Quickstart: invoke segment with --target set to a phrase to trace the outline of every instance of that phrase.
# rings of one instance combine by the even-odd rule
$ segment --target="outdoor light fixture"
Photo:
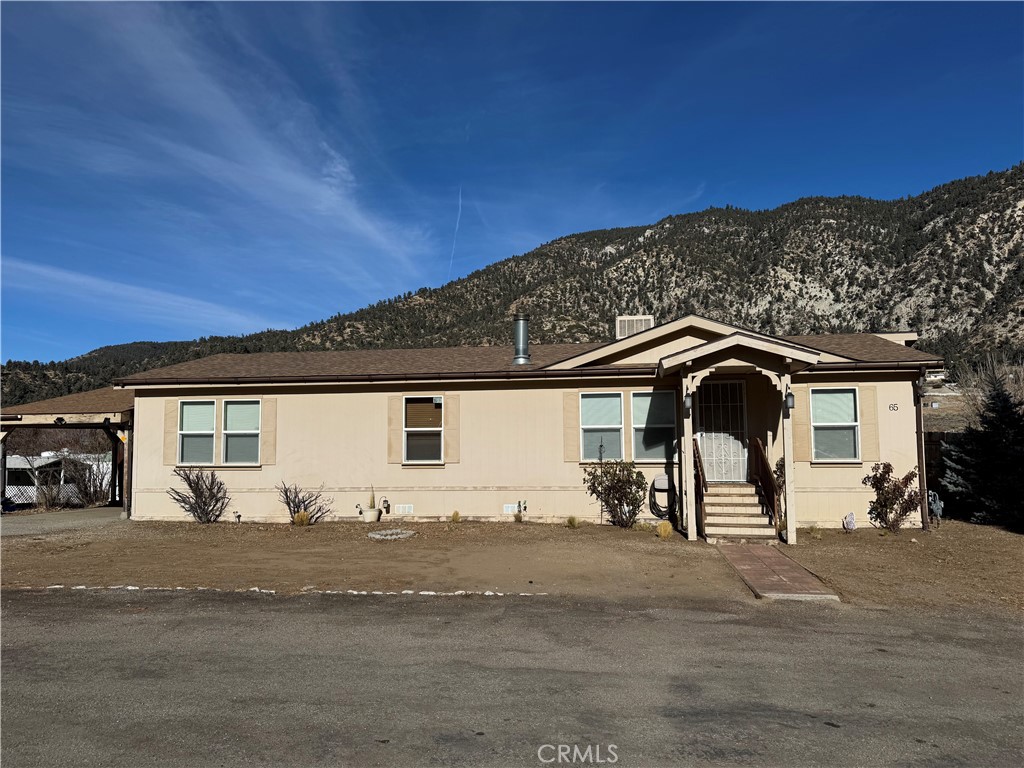
[[[689,412],[692,408],[692,396],[689,392],[684,395],[683,401],[684,409]]]
[[[785,402],[786,408],[789,412],[795,408],[795,397],[793,393],[792,393],[787,386],[787,389],[785,397]]]

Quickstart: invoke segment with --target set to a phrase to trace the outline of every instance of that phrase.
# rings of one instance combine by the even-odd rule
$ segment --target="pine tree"
[[[992,368],[986,372],[984,381],[985,393],[977,425],[971,423],[958,441],[944,444],[943,453],[945,468],[941,483],[956,499],[964,510],[969,511],[973,522],[1001,524],[1018,531],[1024,530],[1024,512],[1019,485],[1019,474],[1024,464],[1024,403],[1009,391],[1004,373]]]

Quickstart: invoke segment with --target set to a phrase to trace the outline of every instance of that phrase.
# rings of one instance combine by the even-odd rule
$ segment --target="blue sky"
[[[297,326],[426,285],[434,286],[567,233],[652,222],[666,216],[725,204],[764,209],[807,195],[859,194],[888,199],[913,194],[954,178],[1006,168],[1024,159],[1024,4],[998,4],[193,4],[2,4],[2,359],[64,359],[113,342],[180,339]]]

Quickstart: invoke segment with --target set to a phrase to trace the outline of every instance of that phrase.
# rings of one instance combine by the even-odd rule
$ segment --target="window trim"
[[[251,398],[233,398],[223,400],[221,410],[222,414],[221,425],[221,462],[223,466],[242,467],[260,466],[262,458],[262,400]],[[256,432],[248,430],[229,430],[226,425],[228,405],[233,403],[255,403],[258,408],[258,423]],[[257,457],[255,462],[228,462],[227,457],[227,437],[236,436],[255,436],[257,440]]]
[[[446,409],[445,399],[444,395],[432,394],[417,394],[413,395],[403,395],[402,420],[402,465],[433,466],[445,465],[445,428],[444,424]],[[407,412],[407,400],[415,399],[438,398],[440,396],[442,409],[441,418],[441,427],[430,427],[410,428],[406,426]],[[440,437],[440,458],[436,460],[409,460],[408,455],[407,435],[411,432],[428,433],[438,433]]]
[[[811,461],[815,464],[863,464],[861,439],[862,433],[862,415],[859,397],[859,387],[855,385],[842,385],[840,386],[830,386],[808,387],[808,419],[810,424],[811,438]],[[854,405],[857,418],[855,422],[816,423],[814,413],[814,392],[819,391],[836,391],[834,390],[852,391],[854,395]],[[856,458],[818,458],[816,444],[816,427],[854,427],[856,438]]]
[[[586,430],[613,429],[618,429],[620,437],[620,458],[606,460],[619,461],[625,460],[624,431],[625,414],[624,410],[625,404],[622,391],[593,391],[591,392],[580,392],[578,399],[579,436],[580,452],[580,463],[599,463],[603,459],[591,458],[586,458],[584,450],[584,434]],[[585,396],[593,396],[595,395],[614,395],[619,398],[620,410],[620,423],[616,425],[583,425],[582,404]]]
[[[677,391],[673,389],[658,389],[647,391],[630,391],[630,417],[632,435],[631,439],[632,455],[633,462],[639,464],[665,464],[665,459],[637,458],[637,450],[636,441],[637,429],[646,429],[647,424],[637,425],[635,421],[635,397],[640,396],[648,396],[652,397],[659,394],[670,395],[672,399],[673,411],[673,422],[669,424],[650,424],[651,428],[671,428],[672,432],[673,454],[670,460],[673,465],[679,462],[678,449],[678,416]]]
[[[215,466],[216,454],[217,412],[217,401],[209,399],[178,399],[178,445],[176,466]],[[184,404],[212,405],[214,410],[213,431],[183,431],[183,408]],[[184,462],[183,457],[184,435],[209,435],[213,441],[213,446],[211,452],[211,460],[207,462]]]

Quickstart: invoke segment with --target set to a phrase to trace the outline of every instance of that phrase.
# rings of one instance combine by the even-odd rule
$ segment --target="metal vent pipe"
[[[529,315],[525,313],[519,312],[514,317],[514,358],[513,363],[516,365],[530,364],[528,328]]]

